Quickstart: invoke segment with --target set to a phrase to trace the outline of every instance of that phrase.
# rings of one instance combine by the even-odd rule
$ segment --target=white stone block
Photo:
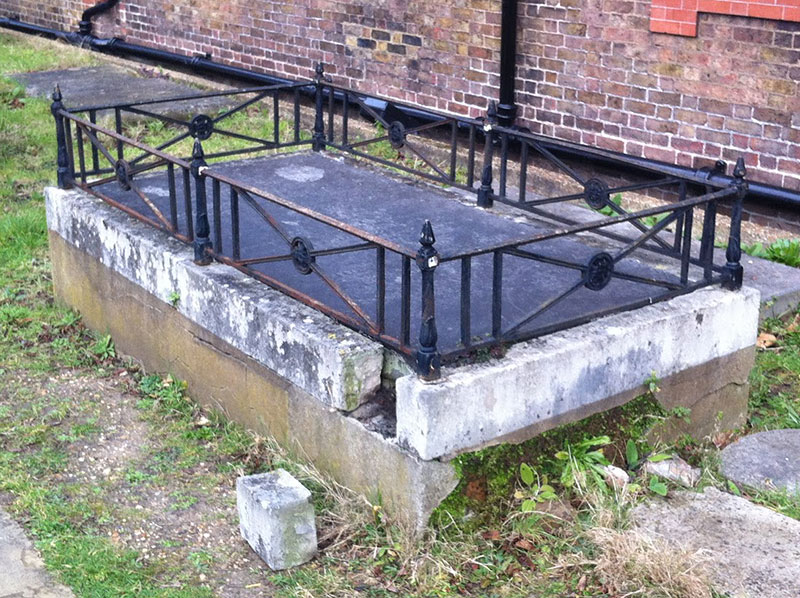
[[[239,514],[241,534],[251,547],[266,563],[273,570],[280,570],[303,564],[315,556],[317,549],[317,539],[313,505],[310,492],[285,470],[279,469],[273,472],[241,477],[237,479],[237,505]]]

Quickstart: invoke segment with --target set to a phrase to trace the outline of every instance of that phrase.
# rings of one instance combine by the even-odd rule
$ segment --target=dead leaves
[[[770,333],[763,332],[758,335],[756,342],[757,348],[764,350],[768,349],[775,346],[777,344],[778,340],[776,336]]]

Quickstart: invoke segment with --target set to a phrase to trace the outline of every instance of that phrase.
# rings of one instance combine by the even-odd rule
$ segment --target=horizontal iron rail
[[[711,193],[662,206],[644,209],[634,213],[607,218],[589,223],[577,224],[548,232],[535,234],[466,251],[460,251],[449,254],[445,254],[439,259],[442,263],[456,260],[466,257],[473,257],[490,253],[508,248],[549,240],[584,232],[588,232],[650,216],[654,216],[682,209],[702,205],[717,200],[733,196],[737,193],[736,189],[730,187]]]

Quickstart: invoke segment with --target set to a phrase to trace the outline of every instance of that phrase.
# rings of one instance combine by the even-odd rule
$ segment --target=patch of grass
[[[80,50],[64,42],[54,42],[32,36],[0,32],[0,63],[5,74],[13,73],[97,65],[99,59],[90,52]]]

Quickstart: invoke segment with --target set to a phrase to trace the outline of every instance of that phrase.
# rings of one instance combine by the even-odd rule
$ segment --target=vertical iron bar
[[[214,223],[214,242],[213,246],[215,252],[221,254],[222,252],[222,238],[221,215],[221,192],[219,179],[212,179],[212,204]]]
[[[705,208],[703,228],[703,234],[701,242],[700,258],[704,265],[704,278],[710,282],[713,272],[712,268],[713,263],[715,235],[717,208],[715,200],[707,204]]]
[[[323,111],[323,93],[324,67],[322,63],[317,63],[315,70],[316,74],[315,81],[315,115],[314,128],[312,136],[312,147],[313,151],[319,151],[325,148],[324,116]]]
[[[300,141],[300,102],[299,89],[295,88],[293,96],[294,98],[294,142],[296,143]]]
[[[411,259],[407,256],[402,256],[401,281],[401,344],[407,348],[410,344],[410,321],[411,299]]]
[[[93,145],[95,144],[90,144],[91,149],[92,161],[92,168],[95,173],[99,170],[99,156],[98,149]],[[89,110],[89,117],[90,121],[93,125],[97,125],[97,114],[95,110]]]
[[[209,265],[212,260],[207,250],[211,248],[211,242],[209,238],[210,231],[207,210],[206,179],[203,172],[207,165],[204,159],[204,154],[200,140],[195,138],[193,149],[191,167],[191,173],[194,179],[195,189],[196,215],[195,235],[194,242],[194,262],[199,265]]]
[[[328,141],[332,143],[334,140],[334,127],[335,105],[335,98],[334,89],[331,87],[328,88],[329,93],[329,97],[328,108],[329,112],[328,119],[328,128],[327,137]]]
[[[520,168],[519,191],[518,201],[521,203],[525,202],[526,198],[527,176],[528,154],[529,145],[527,141],[523,139],[520,140],[521,145]]]
[[[508,151],[508,145],[509,141],[507,132],[501,135],[500,162],[499,196],[505,199],[506,193],[507,173]]]
[[[115,129],[117,134],[120,135],[122,134],[122,125],[121,110],[118,106],[114,109],[115,113]],[[117,150],[117,156],[118,160],[122,160],[124,156],[124,152],[123,143],[121,140],[117,140],[116,144]]]
[[[241,259],[240,232],[239,206],[238,191],[232,185],[230,191],[231,223],[232,247],[232,258],[235,262]]]
[[[681,213],[676,220],[676,226],[673,247],[674,251],[679,253],[681,250],[681,241],[683,234],[684,220],[684,213]],[[682,201],[686,199],[687,187],[685,180],[680,182],[679,189],[679,201]]]
[[[70,179],[74,181],[75,164],[71,122],[69,119],[64,119],[66,143],[68,160],[68,164],[70,176]]]
[[[469,128],[469,148],[468,153],[467,176],[467,186],[471,189],[474,185],[475,157],[475,149],[476,127],[475,125],[471,124]]]
[[[377,293],[376,300],[376,318],[379,333],[383,333],[385,329],[385,298],[386,288],[385,265],[385,248],[378,246],[376,253],[376,289]]]
[[[450,174],[449,172],[450,181],[454,182],[456,179],[457,155],[457,144],[458,140],[457,136],[458,132],[457,122],[454,118],[451,123],[450,158]]]
[[[174,165],[170,161],[167,165],[168,185],[169,192],[170,212],[170,221],[175,231],[178,231],[178,223],[177,200]]]
[[[342,144],[347,146],[348,140],[348,131],[349,109],[349,97],[347,92],[345,90],[344,94],[342,110]]]
[[[76,139],[78,151],[79,163],[80,176],[81,182],[86,183],[86,168],[85,164],[84,143],[84,138],[82,129],[80,126],[76,126]]]
[[[434,279],[435,271],[439,263],[439,256],[437,251],[434,247],[435,237],[430,220],[425,220],[420,236],[420,247],[417,253],[416,262],[421,271],[422,285],[421,293],[422,305],[422,312],[419,339],[419,347],[416,358],[417,372],[422,379],[430,381],[440,378],[441,357],[437,347],[438,337],[435,318],[435,292]]]
[[[501,340],[502,296],[503,260],[503,255],[502,251],[495,251],[493,254],[493,273],[492,296],[492,336],[497,340]]]
[[[690,264],[692,232],[693,226],[693,207],[686,210],[684,220],[684,225],[681,256],[681,271],[680,280],[682,285],[686,285],[688,282],[688,273]]]
[[[736,290],[741,288],[743,280],[743,269],[740,262],[741,258],[741,225],[743,201],[748,191],[748,185],[745,179],[746,175],[746,169],[743,157],[738,157],[733,173],[737,193],[732,208],[730,230],[727,249],[725,270],[726,278],[724,285],[728,290]]]
[[[192,214],[191,187],[190,180],[191,182],[190,170],[182,166],[184,204],[187,232],[187,236],[190,241],[194,239],[194,224]]]
[[[471,344],[471,256],[466,256],[461,259],[460,317],[461,342],[464,347],[469,347]]]
[[[279,105],[279,101],[278,92],[276,91],[273,95],[273,139],[275,144],[278,145],[280,142],[280,128]]]
[[[69,169],[64,124],[64,118],[60,111],[63,109],[62,96],[59,86],[56,84],[52,97],[51,112],[54,118],[56,127],[57,153],[57,180],[59,188],[64,189],[68,189],[72,187],[72,182]]]

